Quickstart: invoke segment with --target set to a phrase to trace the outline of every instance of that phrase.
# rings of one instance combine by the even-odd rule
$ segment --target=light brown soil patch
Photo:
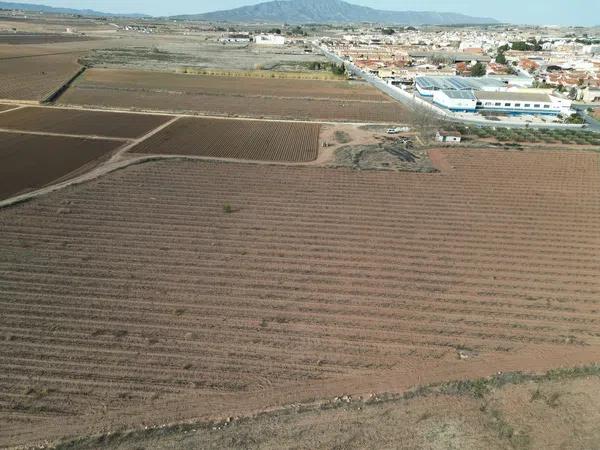
[[[348,401],[341,395],[338,400],[326,399],[319,405],[302,405],[252,418],[219,423],[190,425],[183,431],[154,430],[121,437],[117,436],[104,442],[91,440],[77,448],[84,449],[108,448],[120,450],[142,448],[162,449],[183,448],[227,449],[232,448],[364,449],[373,448],[502,450],[507,449],[591,449],[600,447],[600,430],[597,425],[600,421],[600,380],[596,376],[552,381],[527,381],[517,384],[508,384],[493,390],[479,398],[467,392],[460,394],[421,394],[408,400],[363,399],[354,397]]]
[[[170,126],[133,148],[130,152],[138,153],[189,155],[250,160],[300,162],[315,160],[318,153],[319,125],[306,123],[276,122],[241,120],[190,118],[181,118]]]
[[[127,138],[135,138],[140,137],[172,118],[167,116],[89,111],[70,109],[27,107],[0,115],[0,128],[29,131],[59,133]]]
[[[455,149],[443,151],[453,171],[437,174],[392,173],[226,163],[170,161],[137,166],[0,212],[0,275],[2,383],[0,387],[0,445],[19,444],[98,431],[197,418],[226,417],[311,399],[374,392],[401,392],[409,387],[440,381],[485,376],[499,371],[534,370],[593,362],[599,359],[600,240],[598,234],[600,173],[598,154],[581,152],[507,152]],[[457,349],[470,349],[476,356],[461,361]]]

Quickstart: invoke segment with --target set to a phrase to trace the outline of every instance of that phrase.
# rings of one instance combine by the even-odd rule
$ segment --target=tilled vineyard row
[[[168,127],[130,150],[135,153],[175,154],[255,160],[300,162],[313,160],[317,158],[320,125],[316,124],[283,122],[271,122],[193,118],[181,118]]]
[[[219,115],[314,120],[399,123],[406,119],[406,110],[397,102],[382,98],[378,101],[357,101],[341,99],[296,99],[255,97],[217,96],[201,94],[175,93],[171,92],[123,91],[104,89],[94,89],[77,85],[70,88],[60,99],[60,103],[67,104],[121,108],[136,108],[153,111],[194,112]]]
[[[77,56],[72,54],[64,54],[62,55],[49,55],[23,58],[7,59],[1,60],[0,83],[0,98],[15,100],[41,100],[56,90],[76,73],[81,68],[77,62]]]
[[[525,348],[551,360],[553,352],[575,354],[598,343],[600,336],[600,239],[596,231],[600,219],[598,155],[585,153],[503,152],[458,150],[442,151],[453,171],[423,175],[189,161],[165,161],[133,166],[82,186],[73,187],[1,212],[0,299],[4,345],[0,349],[0,416],[10,425],[0,430],[0,443],[21,443],[60,429],[60,420],[71,425],[89,414],[93,427],[102,426],[105,411],[160,408],[161,420],[184,412],[165,407],[172,400],[197,397],[195,417],[207,413],[223,395],[276,395],[291,386],[335,382],[349,376],[384,376],[389,371],[417,372],[428,363],[436,370],[421,374],[423,380],[457,360],[456,349],[469,349],[481,354],[463,364],[476,364],[479,357],[509,358],[526,363]]]
[[[27,107],[0,115],[0,128],[28,131],[103,136],[122,138],[138,138],[168,121],[170,117],[156,115],[126,114],[120,113],[51,108]]]
[[[92,164],[120,146],[122,142],[109,140],[74,138],[68,137],[0,132],[0,140],[3,144],[0,148],[0,199],[8,198],[19,193],[42,187],[81,168],[87,164]]]

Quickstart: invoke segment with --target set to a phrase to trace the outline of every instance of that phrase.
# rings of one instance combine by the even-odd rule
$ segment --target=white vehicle
[[[408,132],[410,131],[410,127],[398,127],[394,128],[391,128],[387,130],[387,133],[390,134],[398,134],[402,132]]]

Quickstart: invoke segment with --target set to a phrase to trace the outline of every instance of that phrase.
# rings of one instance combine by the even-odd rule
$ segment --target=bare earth
[[[133,153],[189,155],[250,160],[301,162],[316,160],[318,154],[319,132],[320,124],[245,120],[197,118],[184,117],[179,119],[168,127],[131,149]]]
[[[401,122],[407,117],[405,108],[366,84],[344,81],[285,80],[257,78],[208,76],[153,72],[94,69],[88,71],[60,97],[59,102],[65,104],[114,108],[126,108],[156,111],[189,112],[233,116],[340,121],[371,122]]]
[[[79,439],[75,447],[81,450],[106,448],[122,450],[201,448],[212,449],[250,448],[257,449],[333,449],[434,449],[489,450],[578,449],[582,450],[598,448],[600,444],[600,381],[597,370],[591,370],[592,375],[568,376],[558,373],[549,377],[526,377],[521,381],[519,375],[503,374],[483,383],[477,380],[463,384],[451,384],[407,393],[402,399],[389,398],[385,395],[360,398],[342,396],[309,404],[293,405],[283,409],[246,418],[235,418],[229,421],[189,424],[177,427]],[[493,384],[515,378],[516,382],[497,386]],[[491,386],[480,391],[479,386]]]
[[[167,116],[105,112],[37,107],[26,107],[0,115],[0,128],[15,130],[86,135],[105,136],[119,138],[136,138],[142,136],[157,127],[171,119]]]
[[[311,399],[374,392],[402,392],[412,386],[514,370],[538,371],[598,361],[600,278],[597,192],[600,186],[599,155],[585,152],[508,152],[458,149],[432,151],[442,173],[355,172],[351,170],[185,161],[157,162],[134,166],[82,186],[70,188],[0,212],[0,277],[2,382],[0,388],[0,445],[14,445],[181,420],[235,416]]]

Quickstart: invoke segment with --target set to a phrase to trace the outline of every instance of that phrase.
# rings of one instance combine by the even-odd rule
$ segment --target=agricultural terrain
[[[17,106],[13,105],[0,104],[0,112],[7,111],[16,107]]]
[[[176,160],[145,163],[0,211],[0,301],[3,313],[0,376],[0,445],[15,445],[191,419],[204,420],[242,415],[272,407],[335,396],[404,391],[414,386],[518,370],[536,371],[595,362],[599,358],[600,240],[597,232],[600,208],[596,195],[600,186],[599,155],[591,152],[452,150],[432,150],[430,154],[440,173],[420,174]]]
[[[188,448],[223,449],[239,448],[356,449],[375,448],[497,450],[514,449],[593,449],[600,445],[600,430],[597,425],[600,420],[600,367],[593,365],[574,369],[555,370],[539,375],[504,373],[487,378],[424,387],[399,395],[368,396],[363,398],[342,397],[295,405],[245,418],[239,418],[228,421],[180,424],[172,427],[86,437],[75,440],[72,445],[78,449],[102,449],[123,450]]]
[[[80,70],[80,66],[77,62],[77,55],[68,53],[62,54],[26,56],[0,57],[0,98],[15,100],[30,100],[41,101],[56,90]]]
[[[90,139],[59,136],[21,134],[16,133],[0,132],[0,200],[42,187],[51,182],[62,178],[78,170],[83,170],[86,165],[93,165],[100,158],[110,153],[123,143],[110,140]]]
[[[59,99],[60,103],[67,104],[181,112],[195,112],[219,115],[341,121],[374,122],[400,122],[406,117],[404,108],[368,85],[344,81],[326,81],[195,75],[151,72],[92,69],[79,78]]]
[[[134,114],[78,110],[72,109],[45,108],[39,107],[27,107],[4,113],[0,117],[0,129],[6,129],[26,131],[84,135],[105,136],[117,138],[135,138],[140,137],[169,120],[169,116]]]
[[[171,154],[252,160],[300,162],[311,161],[317,158],[319,139],[319,124],[304,123],[261,121],[193,118],[185,117],[178,120],[160,132],[131,149],[132,153]]]
[[[86,36],[71,34],[38,33],[4,33],[0,32],[0,44],[21,45],[29,45],[50,44],[70,42],[90,41],[93,38]]]

